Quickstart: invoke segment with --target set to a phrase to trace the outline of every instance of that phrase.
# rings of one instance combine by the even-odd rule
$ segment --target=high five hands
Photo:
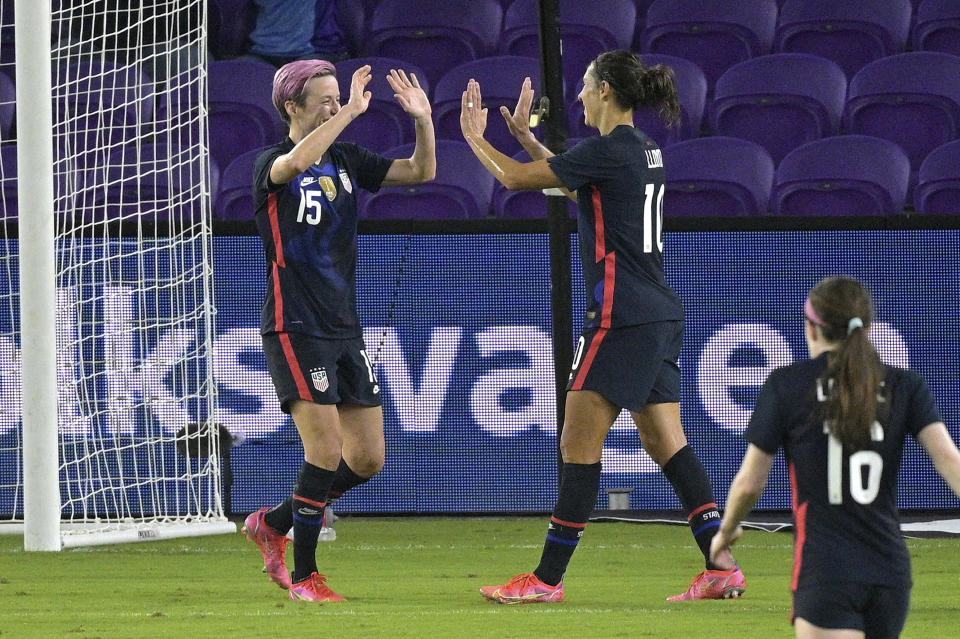
[[[391,69],[390,74],[386,78],[394,92],[394,96],[402,108],[410,115],[416,119],[423,118],[429,118],[432,112],[430,103],[415,74],[411,73],[409,78],[404,70]]]

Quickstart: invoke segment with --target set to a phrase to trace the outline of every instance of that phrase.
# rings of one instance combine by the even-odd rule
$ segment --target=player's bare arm
[[[471,79],[462,95],[461,114],[461,129],[465,139],[480,161],[494,177],[510,190],[529,190],[549,188],[559,188],[564,186],[544,158],[530,163],[521,163],[496,150],[484,137],[487,120],[487,109],[482,107],[482,99],[479,83]]]
[[[731,486],[723,519],[717,533],[712,539],[710,548],[711,558],[715,558],[737,541],[743,533],[740,523],[752,509],[759,499],[766,485],[775,456],[765,452],[755,445],[750,444],[740,468]]]
[[[277,158],[271,167],[270,180],[275,184],[286,184],[305,171],[325,153],[350,122],[367,110],[372,95],[366,88],[372,78],[369,64],[356,69],[351,79],[350,98],[346,105],[340,106],[340,97],[335,76],[312,79],[308,84],[310,88],[305,104],[301,107],[291,100],[286,102],[285,107],[291,118],[291,138],[296,144],[291,151]]]
[[[435,178],[436,168],[435,135],[431,116],[432,108],[415,74],[411,73],[409,77],[404,70],[391,69],[387,80],[394,92],[394,97],[400,105],[414,120],[416,132],[416,142],[413,154],[410,158],[394,160],[383,181],[383,186],[424,183]]]
[[[960,495],[960,453],[943,422],[935,422],[924,427],[918,434],[917,439],[930,456],[938,472],[947,482],[955,494]]]

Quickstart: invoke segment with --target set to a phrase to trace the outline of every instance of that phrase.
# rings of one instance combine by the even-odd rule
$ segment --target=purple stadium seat
[[[530,77],[535,91],[540,92],[540,64],[537,59],[517,56],[499,56],[474,61],[455,67],[442,76],[435,88],[433,114],[438,138],[463,141],[459,122],[461,106],[461,97],[471,77],[479,82],[485,107],[489,109],[487,122],[486,137],[497,149],[509,156],[517,152],[523,147],[511,136],[498,107],[504,104],[512,111],[516,105],[524,78]]]
[[[406,0],[381,0],[371,18],[367,55],[395,58],[409,61],[425,70],[432,85],[448,69],[468,61],[493,54],[502,24],[503,10],[498,0],[420,0],[413,2]]]
[[[923,162],[920,167],[918,181],[914,193],[914,202],[917,212],[939,214],[960,214],[960,140],[955,140],[935,149]]]
[[[415,129],[413,120],[403,109],[394,97],[394,93],[386,79],[391,69],[403,69],[409,74],[414,72],[423,89],[429,94],[429,84],[424,72],[410,62],[388,58],[368,57],[346,60],[336,63],[338,80],[341,90],[341,102],[346,103],[349,98],[351,76],[357,68],[366,64],[371,65],[373,78],[367,88],[372,94],[372,99],[366,112],[348,125],[338,139],[345,141],[351,141],[374,151],[379,152],[415,141]]]
[[[765,146],[776,164],[790,151],[807,142],[838,133],[847,89],[846,75],[837,64],[824,58],[807,54],[784,53],[763,56],[744,61],[730,68],[718,79],[710,112],[711,130],[714,134],[751,140]]]
[[[840,135],[810,142],[789,153],[781,162],[777,171],[772,201],[775,212],[782,215],[887,215],[901,213],[905,205],[910,171],[909,159],[902,149],[894,143],[880,138],[858,135]]]
[[[762,215],[767,212],[774,175],[774,164],[768,153],[762,146],[746,140],[721,136],[711,136],[680,142],[663,150],[667,178],[664,211],[664,216],[743,216]]]
[[[360,217],[378,219],[462,219],[487,217],[495,178],[482,166],[466,143],[449,140],[437,140],[437,175],[435,180],[424,184],[384,188],[372,195],[361,191]],[[407,158],[413,153],[414,144],[409,144],[391,150],[384,155],[394,158]]]
[[[214,216],[219,219],[230,220],[251,220],[255,218],[255,212],[253,196],[253,168],[255,159],[263,149],[258,148],[242,154],[233,160],[222,172],[219,186],[214,199]]]
[[[548,214],[547,197],[540,191],[536,190],[532,191],[527,190],[511,191],[495,180],[493,199],[493,206],[494,214],[499,217],[515,219],[520,218],[546,218]],[[526,163],[533,161],[525,150],[513,155],[513,159]],[[565,198],[571,218],[577,216],[577,204],[569,198]],[[574,146],[579,139],[570,138],[566,142],[568,148]]]
[[[642,40],[642,52],[672,55],[692,60],[703,70],[708,82],[708,94],[712,93],[715,82],[726,69],[743,60],[770,52],[776,23],[778,7],[775,0],[656,0],[648,9]]]
[[[913,52],[883,58],[867,65],[851,79],[843,116],[843,128],[846,132],[879,137],[890,140],[900,145],[911,161],[911,187],[916,181],[916,174],[922,161],[934,149],[949,141],[960,137],[960,57],[938,52]]]
[[[874,60],[905,51],[912,11],[910,0],[858,0],[854,2],[838,2],[834,0],[787,0],[781,9],[773,48],[779,52],[809,53],[830,59],[838,63],[850,77],[866,64]]]
[[[0,145],[0,191],[2,191],[2,209],[0,209],[0,223],[16,220],[18,208],[17,155],[17,146],[13,144]]]
[[[136,66],[116,63],[87,60],[63,66],[55,71],[54,91],[53,95],[55,108],[60,110],[61,117],[54,120],[68,120],[67,127],[75,130],[86,125],[98,128],[100,136],[107,135],[110,139],[121,138],[123,134],[121,127],[147,129],[152,125],[154,109],[154,87],[152,79]]]
[[[216,193],[219,171],[214,163],[210,162],[210,183],[205,185],[203,167],[199,157],[186,151],[180,151],[161,144],[143,144],[138,147],[130,145],[114,150],[109,156],[107,166],[89,172],[88,177],[94,187],[90,190],[95,214],[99,219],[114,219],[141,216],[153,220],[198,220],[203,213],[206,199],[202,197],[206,185],[207,193]]]
[[[0,72],[0,142],[14,139],[16,135],[15,128],[16,96],[16,88],[13,79],[5,73]]]
[[[576,97],[571,92],[582,77],[587,66],[597,55],[605,51],[617,49],[627,49],[631,46],[636,22],[636,7],[633,0],[593,0],[588,3],[577,0],[560,0],[560,30],[563,43],[563,72],[568,101]],[[497,51],[502,55],[515,55],[540,58],[539,31],[539,0],[515,0],[505,12],[503,29]]]
[[[277,142],[286,134],[287,128],[274,107],[272,100],[272,85],[275,68],[267,63],[251,60],[237,59],[210,62],[208,80],[210,143],[211,155],[219,166],[227,166],[235,158],[247,151]]]
[[[912,45],[914,50],[927,50],[960,55],[960,4],[955,0],[924,0],[917,9],[915,23],[912,33]]]
[[[249,37],[255,25],[256,20],[257,8],[253,0],[210,0],[207,5],[208,11],[208,38],[210,53],[217,59],[227,59],[241,56],[248,52],[250,45]]]
[[[699,136],[703,118],[707,89],[706,78],[697,65],[691,61],[673,56],[652,54],[645,54],[641,56],[647,66],[665,65],[673,69],[682,110],[682,121],[678,127],[668,128],[654,108],[646,108],[635,111],[634,118],[635,125],[658,143],[662,148],[683,140]],[[583,119],[583,104],[576,99],[568,108],[569,129],[572,136],[585,137],[596,134],[596,129],[586,126]],[[582,88],[582,78],[577,86],[577,96]]]

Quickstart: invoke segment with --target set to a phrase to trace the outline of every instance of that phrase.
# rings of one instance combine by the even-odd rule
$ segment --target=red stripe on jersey
[[[555,516],[551,516],[551,521],[560,525],[569,527],[578,528],[582,529],[586,527],[587,523],[582,523],[570,522],[559,519]]]
[[[297,386],[301,399],[309,401],[314,400],[295,354],[290,339],[289,334],[281,332],[279,336],[288,364]]]
[[[796,473],[796,469],[794,463],[790,461],[789,466],[790,479],[793,497],[793,507],[796,529],[794,567],[791,590],[796,592],[802,565],[803,549],[806,539],[806,516],[808,503],[799,504],[798,487]]]
[[[688,521],[690,521],[696,516],[702,512],[711,509],[717,509],[717,503],[707,503],[694,510],[690,513],[688,517]]]
[[[272,231],[276,261],[281,267],[285,267],[285,261],[282,240],[280,232],[277,196],[276,193],[268,193],[268,214]]]
[[[308,499],[298,495],[295,493],[292,495],[293,499],[304,502],[308,504],[322,509],[326,507],[327,503]]]
[[[595,216],[595,261],[599,262],[604,259],[606,254],[605,241],[605,229],[601,199],[601,195],[598,187],[592,185],[592,198]]]
[[[603,292],[603,305],[601,315],[601,328],[610,328],[612,325],[612,316],[616,275],[616,253],[613,252],[605,257],[604,283]]]
[[[598,350],[600,345],[604,338],[607,332],[607,328],[602,328],[597,331],[592,340],[579,371],[570,390],[582,390],[582,386]]]
[[[279,277],[279,265],[274,261],[271,266],[274,291],[275,321],[275,325],[274,330],[281,332],[284,330],[283,310],[283,297]]]

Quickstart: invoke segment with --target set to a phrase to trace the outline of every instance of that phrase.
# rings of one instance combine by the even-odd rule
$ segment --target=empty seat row
[[[833,59],[849,77],[872,60],[913,49],[960,54],[960,8],[954,0],[925,0],[914,13],[910,0],[860,0],[853,2],[822,0],[718,0],[707,2],[700,0],[591,0],[560,0],[560,26],[564,44],[564,72],[570,86],[574,84],[588,62],[601,51],[626,47],[647,53],[674,55],[692,59],[706,72],[709,91],[725,69],[745,59],[773,52],[805,52]],[[422,67],[435,83],[447,68],[470,60],[495,55],[539,55],[539,8],[537,0],[516,0],[507,4],[496,0],[382,0],[368,13],[357,3],[339,3],[353,8],[340,10],[338,19],[357,55],[400,58]],[[249,33],[251,0],[216,0],[212,5],[219,25],[232,21],[234,26],[221,28],[234,42],[233,56],[243,55],[244,28]],[[219,30],[212,24],[211,39],[217,41]],[[217,8],[218,3],[232,8]]]
[[[911,167],[905,152],[895,143],[871,136],[845,135],[810,142],[789,153],[777,168],[764,148],[747,140],[718,136],[683,141],[664,150],[667,180],[664,208],[666,216],[752,216],[770,213],[782,215],[893,215],[904,211]],[[547,200],[540,192],[507,191],[482,167],[466,143],[439,139],[437,146],[438,170],[436,179],[428,184],[383,189],[375,194],[360,192],[360,215],[372,219],[477,219],[491,215],[513,218],[545,217]],[[935,149],[922,164],[913,203],[919,213],[960,214],[960,139]],[[252,219],[254,215],[251,184],[252,166],[258,150],[243,155],[225,169],[213,209],[220,219]],[[414,147],[409,144],[387,151],[387,157],[409,157]],[[521,161],[530,161],[523,151],[514,156]],[[567,202],[573,215],[573,202]]]

